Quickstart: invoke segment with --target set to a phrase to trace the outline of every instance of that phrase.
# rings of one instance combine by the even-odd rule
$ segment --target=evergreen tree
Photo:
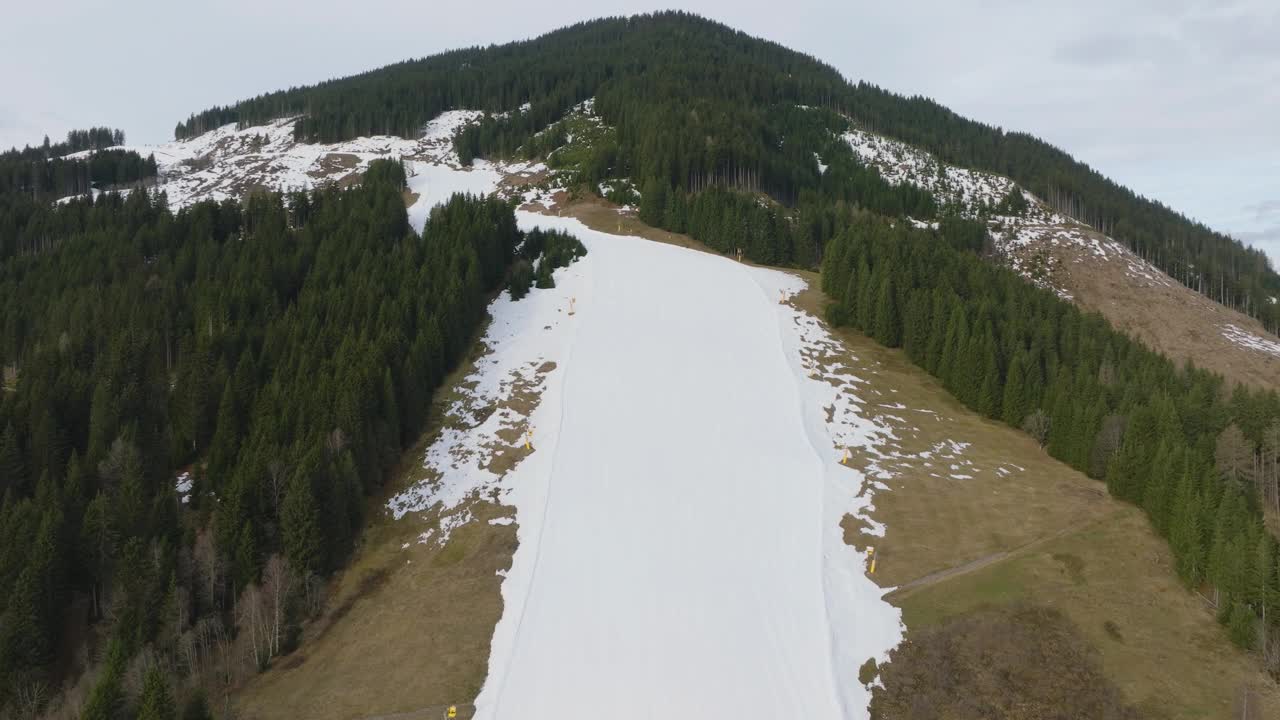
[[[892,274],[885,273],[881,281],[876,303],[872,336],[883,345],[890,347],[898,347],[901,343],[901,321],[897,305]]]
[[[1006,424],[1017,426],[1026,415],[1027,411],[1025,404],[1025,354],[1019,351],[1013,355],[1004,387],[1002,402],[1001,417]]]
[[[20,492],[26,490],[27,476],[26,467],[18,442],[18,437],[13,425],[9,422],[0,436],[0,494],[10,489]]]
[[[321,529],[319,515],[308,472],[315,466],[303,465],[295,474],[289,485],[282,507],[281,517],[283,544],[292,567],[301,572],[320,572],[323,568]]]
[[[176,720],[177,716],[176,709],[163,673],[159,667],[153,667],[146,674],[141,695],[138,702],[137,720]]]
[[[1229,636],[1232,642],[1238,646],[1247,650],[1255,647],[1257,618],[1245,603],[1236,601],[1230,607],[1227,624]]]

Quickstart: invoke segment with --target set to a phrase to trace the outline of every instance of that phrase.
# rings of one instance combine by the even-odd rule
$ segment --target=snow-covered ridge
[[[448,110],[425,125],[420,136],[412,139],[389,136],[362,137],[331,144],[297,142],[292,134],[297,118],[284,118],[259,126],[239,129],[232,123],[190,139],[154,145],[121,146],[142,155],[154,154],[159,170],[158,188],[166,193],[171,207],[178,209],[200,201],[238,198],[255,188],[282,191],[310,189],[330,184],[351,182],[376,159],[399,159],[405,161],[410,192],[418,197],[409,212],[412,224],[420,230],[431,208],[455,192],[486,194],[498,191],[505,178],[534,176],[546,169],[533,163],[493,164],[478,159],[469,169],[462,166],[451,142],[458,129],[484,116],[479,110]]]
[[[1056,275],[1063,268],[1064,256],[1071,256],[1072,263],[1091,258],[1123,264],[1126,274],[1133,282],[1150,286],[1170,286],[1174,281],[1156,267],[1136,256],[1122,244],[1052,209],[1048,205],[1007,177],[950,165],[916,147],[855,128],[842,136],[860,161],[877,170],[890,185],[910,184],[930,192],[940,206],[954,206],[969,218],[986,218],[996,249],[1011,268],[1034,282],[1055,292],[1065,299],[1072,299],[1071,293]],[[1005,198],[1016,192],[1021,194],[1028,208],[1022,215],[998,215],[996,209]]]

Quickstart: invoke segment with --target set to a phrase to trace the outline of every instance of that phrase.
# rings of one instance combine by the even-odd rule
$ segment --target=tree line
[[[94,127],[81,130],[69,130],[63,142],[52,143],[49,137],[45,136],[41,145],[34,147],[26,146],[20,151],[16,147],[0,154],[0,159],[49,159],[87,150],[101,150],[125,144],[125,135],[122,130],[105,127]]]
[[[890,347],[901,347],[915,364],[941,380],[951,393],[973,410],[1031,433],[1052,456],[1106,483],[1113,495],[1140,506],[1173,550],[1179,575],[1189,587],[1207,591],[1234,643],[1261,651],[1270,672],[1280,678],[1280,557],[1276,541],[1264,524],[1263,507],[1280,502],[1277,467],[1280,462],[1280,399],[1274,391],[1251,391],[1240,385],[1230,389],[1220,376],[1191,366],[1181,367],[1110,326],[1100,315],[1088,313],[971,252],[974,221],[945,221],[937,231],[923,230],[862,213],[833,237],[822,264],[822,289],[832,300],[827,317],[834,325],[851,326]]]
[[[690,14],[665,12],[579,23],[527,41],[453,51],[307,87],[293,88],[195,114],[175,128],[177,138],[189,137],[233,121],[244,127],[284,116],[301,116],[294,130],[299,139],[327,142],[374,134],[418,135],[425,123],[444,110],[463,107],[487,111],[490,116],[459,134],[455,143],[461,158],[510,156],[535,143],[535,137],[584,100],[594,97],[597,114],[618,131],[614,142],[600,147],[599,174],[695,192],[714,185],[762,192],[788,207],[825,183],[813,156],[847,120],[927,150],[951,164],[1007,175],[1064,212],[1115,237],[1189,287],[1258,318],[1274,332],[1280,323],[1280,279],[1263,254],[1111,181],[1064,152],[1035,137],[970,121],[926,98],[900,96],[867,83],[849,83],[834,68],[808,56]],[[821,109],[821,121],[803,118],[798,105]]]
[[[0,346],[4,383],[0,401],[0,713],[10,717],[42,704],[63,681],[81,677],[68,696],[81,705],[84,718],[171,717],[177,702],[190,700],[199,718],[202,699],[190,687],[223,688],[291,649],[302,621],[322,605],[323,577],[343,564],[361,525],[366,496],[379,488],[400,452],[422,432],[434,390],[472,344],[491,294],[501,285],[522,239],[510,204],[460,195],[433,210],[421,236],[410,229],[402,196],[405,178],[401,164],[378,160],[355,188],[250,195],[244,201],[200,202],[174,214],[162,193],[142,191],[76,200],[26,216],[57,237],[47,253],[9,255],[0,262],[0,306],[5,308]],[[87,637],[88,669],[67,645]]]
[[[16,220],[10,216],[18,212],[34,212],[51,200],[73,195],[87,194],[94,189],[105,189],[136,184],[156,176],[157,165],[153,155],[144,158],[136,152],[117,148],[126,138],[121,130],[98,127],[85,130],[69,130],[65,142],[51,143],[47,135],[42,145],[35,147],[13,148],[0,154],[0,235],[12,237],[16,225],[26,225],[25,220]],[[91,150],[87,156],[71,158],[64,156]],[[24,201],[27,206],[15,209],[13,204]]]

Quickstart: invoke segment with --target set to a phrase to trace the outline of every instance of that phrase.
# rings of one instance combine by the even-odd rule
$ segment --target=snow
[[[1017,186],[1007,177],[952,166],[938,161],[930,154],[903,143],[855,128],[842,136],[862,163],[877,170],[886,181],[893,185],[910,184],[929,191],[940,205],[955,203],[972,212],[982,205],[995,206]]]
[[[842,447],[879,451],[892,434],[868,416],[850,389],[862,381],[824,358],[835,343],[818,321],[777,299],[798,291],[803,283],[788,274],[751,267],[688,249],[591,231],[575,220],[521,213],[520,225],[565,228],[582,239],[590,254],[555,274],[556,288],[534,291],[517,303],[504,294],[489,308],[494,319],[483,340],[489,350],[463,385],[471,395],[452,408],[459,429],[447,430],[425,455],[432,479],[391,501],[396,516],[434,508],[446,519],[466,515],[470,501],[494,495],[515,509],[518,548],[501,584],[505,611],[494,632],[487,680],[476,702],[478,718],[651,718],[676,712],[693,717],[866,717],[870,691],[857,680],[858,667],[872,656],[882,661],[901,638],[900,616],[866,574],[864,549],[844,545],[840,521],[847,512],[883,533],[871,516],[875,486],[862,472],[839,464]],[[513,450],[509,439],[532,427],[534,450],[503,476],[489,470],[487,457]],[[534,388],[540,399],[529,417],[521,417],[503,403],[522,388]],[[481,421],[469,407],[499,407]],[[576,298],[576,315],[564,312],[570,298]]]
[[[189,471],[184,471],[178,475],[175,481],[175,491],[180,497],[180,502],[185,505],[189,502],[191,492],[193,488],[193,479]]]
[[[460,192],[481,195],[486,195],[494,191],[502,177],[501,171],[485,161],[476,160],[471,169],[461,169],[444,164],[424,161],[406,161],[406,171],[409,175],[408,184],[410,192],[418,194],[419,198],[408,210],[410,224],[416,229],[421,231],[433,207],[448,200],[455,193]]]
[[[1271,355],[1280,358],[1280,342],[1258,336],[1234,324],[1229,323],[1221,327],[1222,335],[1231,342],[1242,347]]]
[[[448,110],[426,124],[416,139],[387,136],[362,137],[331,144],[302,143],[294,140],[293,131],[297,118],[285,118],[259,126],[238,129],[232,123],[193,138],[157,145],[121,146],[144,155],[154,154],[159,170],[159,188],[167,193],[170,206],[177,210],[199,201],[237,198],[254,187],[285,191],[312,188],[349,179],[364,171],[374,159],[402,159],[405,163],[409,189],[420,197],[409,210],[411,222],[420,231],[432,207],[456,192],[487,194],[498,190],[504,174],[527,178],[546,169],[543,165],[526,163],[494,164],[479,160],[464,168],[452,145],[453,134],[484,115],[479,110]],[[548,192],[532,188],[525,193],[527,201],[540,201]]]
[[[875,169],[891,185],[910,184],[929,192],[940,206],[955,206],[968,218],[986,218],[994,245],[1012,269],[1038,285],[1054,292],[1067,301],[1074,298],[1057,279],[1056,272],[1063,268],[1063,257],[1056,253],[1044,253],[1045,248],[1072,250],[1067,256],[1075,263],[1097,260],[1122,263],[1126,274],[1134,283],[1148,287],[1174,287],[1175,281],[1153,265],[1137,256],[1121,243],[1056,211],[1007,177],[945,164],[929,153],[904,143],[855,128],[842,136],[860,162]],[[990,213],[1008,194],[1020,191],[1029,208],[1022,216],[1001,216]],[[908,217],[909,223],[918,228],[937,227],[937,223],[927,223]]]

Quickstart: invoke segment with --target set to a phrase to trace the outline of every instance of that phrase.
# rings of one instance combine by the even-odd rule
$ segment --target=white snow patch
[[[1280,342],[1256,335],[1234,324],[1229,323],[1221,327],[1223,336],[1236,345],[1268,354],[1280,358]]]
[[[175,491],[180,497],[181,504],[187,504],[190,499],[191,492],[193,488],[193,479],[190,472],[185,471],[178,475],[175,481]]]
[[[410,139],[391,136],[361,137],[333,144],[302,143],[293,139],[296,117],[277,120],[264,125],[239,129],[232,123],[193,138],[157,145],[121,146],[125,149],[155,156],[159,170],[158,189],[164,191],[175,210],[206,199],[218,201],[238,197],[252,187],[284,191],[309,189],[341,181],[365,170],[375,159],[399,159],[405,162],[409,189],[420,197],[409,210],[411,224],[420,232],[432,208],[458,191],[485,196],[498,190],[504,173],[526,178],[546,170],[545,165],[529,163],[493,164],[478,159],[469,167],[463,167],[451,141],[458,130],[484,116],[480,111],[462,109],[446,111],[426,124],[418,138]],[[523,190],[525,202],[540,201],[549,206],[549,190],[531,187]]]

